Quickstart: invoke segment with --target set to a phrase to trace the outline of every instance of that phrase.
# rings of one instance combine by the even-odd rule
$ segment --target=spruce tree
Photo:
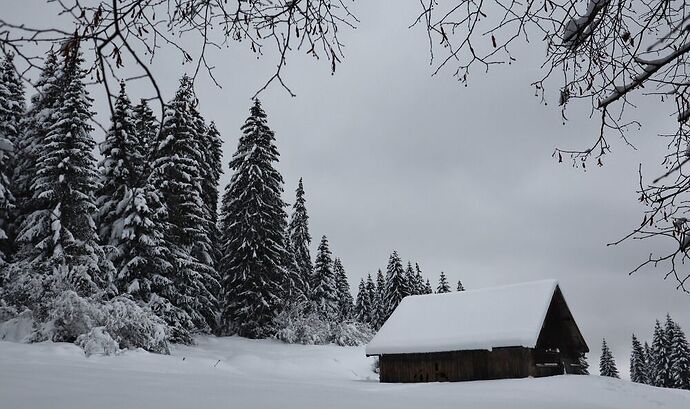
[[[457,290],[458,292],[463,291],[465,291],[465,289],[461,281],[459,279],[457,285]]]
[[[425,281],[418,263],[415,263],[415,282],[417,287],[416,292],[416,294],[426,294],[426,288]]]
[[[641,383],[646,383],[648,378],[646,372],[646,359],[643,347],[633,333],[632,338],[632,349],[630,361],[630,378],[632,382]]]
[[[18,233],[26,218],[35,211],[44,207],[43,198],[33,196],[34,190],[33,186],[37,173],[37,162],[50,125],[50,121],[63,87],[63,67],[58,61],[56,54],[51,50],[46,57],[43,69],[35,85],[37,93],[31,97],[31,104],[21,124],[22,134],[15,142],[15,166],[11,181],[15,200],[14,225],[12,230]]]
[[[671,365],[669,371],[670,387],[681,389],[690,389],[690,348],[684,333],[678,324],[672,321],[669,316],[670,323],[669,327],[666,331],[672,335],[669,336],[670,342],[670,361]]]
[[[430,281],[431,280],[427,279],[425,284],[424,293],[425,294],[433,294],[433,289],[430,283]]]
[[[274,166],[279,157],[275,142],[274,132],[268,127],[266,114],[256,99],[250,110],[250,115],[243,126],[237,150],[230,162],[232,176],[223,196],[221,219],[222,254],[220,269],[223,282],[223,320],[224,332],[234,332],[239,335],[254,338],[268,337],[274,335],[274,319],[281,309],[284,299],[283,285],[286,278],[286,270],[283,264],[286,259],[284,238],[287,226],[285,204],[282,199],[283,179]]]
[[[370,295],[365,283],[364,279],[361,279],[358,288],[354,312],[355,318],[358,322],[363,323],[369,323],[369,317],[370,313],[371,305]]]
[[[602,344],[602,351],[600,361],[600,375],[603,376],[616,378],[620,378],[615,362],[610,350],[607,345],[605,339],[603,339]]]
[[[670,384],[670,376],[669,372],[671,364],[669,359],[670,353],[666,334],[659,321],[657,320],[655,325],[651,348],[651,351],[649,359],[650,363],[650,384],[659,387],[668,387]]]
[[[334,321],[338,319],[340,312],[339,296],[337,279],[333,270],[333,262],[327,238],[324,234],[319,245],[314,265],[314,286],[312,296],[317,308],[318,313],[325,319]]]
[[[447,293],[451,292],[450,286],[444,273],[445,272],[441,272],[439,279],[439,283],[437,287],[436,293]]]
[[[142,184],[146,183],[145,179],[147,179],[151,173],[151,163],[150,159],[156,143],[156,139],[159,129],[159,125],[154,114],[145,99],[141,99],[139,103],[133,109],[133,115],[135,131],[137,137],[138,143],[137,147],[139,154],[143,161],[142,172]]]
[[[385,320],[386,308],[386,282],[385,277],[380,268],[377,273],[376,284],[376,293],[374,309],[374,321],[373,319],[375,329],[379,329],[383,324]]]
[[[339,317],[343,320],[347,320],[351,318],[353,314],[354,305],[353,298],[351,294],[350,287],[345,270],[340,259],[336,257],[333,263],[333,272],[335,277],[339,309]]]
[[[288,233],[293,254],[303,281],[308,287],[303,290],[307,295],[311,291],[309,287],[314,287],[316,283],[312,275],[313,267],[309,250],[311,239],[308,228],[308,218],[302,178],[300,178],[296,192],[296,198],[293,206],[293,210],[288,227]]]
[[[206,215],[206,230],[211,242],[211,248],[208,252],[208,258],[207,263],[213,266],[213,270],[216,271],[217,263],[221,256],[220,254],[219,241],[220,233],[218,229],[218,189],[220,177],[222,173],[222,140],[214,122],[212,122],[206,127],[200,114],[196,113],[200,136],[198,148],[201,156],[200,160],[202,165],[200,170],[201,178],[201,195]],[[220,280],[220,276],[214,275],[213,280]]]
[[[297,263],[290,238],[287,229],[284,235],[284,241],[286,250],[284,253],[285,258],[283,265],[285,268],[285,278],[283,286],[284,294],[284,298],[286,302],[299,304],[305,301],[309,300],[308,285],[304,280],[304,278]]]
[[[405,273],[399,256],[398,255],[397,251],[393,251],[389,259],[386,275],[386,285],[385,294],[383,302],[383,306],[384,316],[383,314],[381,325],[387,320],[403,299],[409,293]]]
[[[653,370],[652,369],[651,359],[652,355],[651,349],[648,343],[645,340],[643,347],[645,362],[644,360],[645,368],[644,373],[646,377],[644,383],[650,385],[652,384],[652,378],[651,380]]]
[[[167,210],[167,216],[165,221],[164,240],[168,248],[169,260],[172,267],[170,279],[172,283],[169,299],[173,305],[182,309],[190,318],[194,325],[190,330],[209,332],[216,326],[217,301],[216,296],[219,286],[214,268],[210,262],[212,250],[211,238],[207,231],[208,221],[202,198],[200,153],[198,149],[200,137],[195,119],[194,99],[191,81],[186,75],[182,80],[174,98],[166,107],[162,127],[151,156],[153,171],[150,176],[150,183],[158,189],[161,201]]]
[[[408,261],[407,266],[405,272],[405,277],[407,293],[406,295],[418,295],[419,293],[417,292],[418,286],[416,281],[416,277],[415,272],[410,261]]]
[[[21,121],[25,112],[24,93],[24,87],[17,74],[13,61],[13,54],[7,53],[0,67],[0,268],[4,265],[14,249],[14,238],[13,223],[16,213],[12,182],[14,169],[16,165],[15,158],[16,147],[19,141],[21,133]],[[2,287],[4,274],[0,273],[0,287]]]
[[[99,228],[99,236],[102,244],[114,246],[118,250],[123,245],[122,228],[124,220],[124,207],[127,200],[131,200],[131,191],[137,187],[143,170],[137,166],[143,165],[143,161],[138,150],[139,142],[136,135],[131,103],[126,93],[124,81],[122,81],[119,94],[115,102],[110,128],[105,137],[105,141],[100,146],[102,159],[99,165],[99,169],[101,176],[100,188],[97,193],[97,200]],[[119,266],[116,253],[114,263],[117,270]]]
[[[369,304],[366,313],[367,313],[365,322],[369,323],[373,327],[375,326],[376,318],[376,285],[373,280],[371,274],[368,273],[366,283],[367,297]]]
[[[92,153],[95,143],[91,136],[92,104],[84,83],[85,72],[81,67],[82,57],[76,50],[66,56],[64,75],[61,81],[61,88],[53,107],[47,107],[39,129],[46,131],[45,141],[37,147],[36,175],[33,184],[33,198],[37,200],[37,208],[22,222],[18,238],[23,247],[21,259],[33,265],[32,271],[51,274],[61,288],[73,290],[82,296],[90,296],[110,286],[112,270],[111,266],[102,262],[104,255],[100,246],[92,215],[96,209],[94,202],[94,191],[98,178]]]
[[[579,367],[578,374],[583,375],[589,375],[589,365],[585,353],[579,353],[578,357],[578,361]]]

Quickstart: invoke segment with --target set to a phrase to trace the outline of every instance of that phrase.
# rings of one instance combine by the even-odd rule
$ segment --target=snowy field
[[[245,408],[268,408],[295,409],[318,408],[376,409],[473,408],[550,409],[555,407],[563,409],[604,408],[611,409],[690,408],[690,391],[661,389],[598,376],[560,376],[551,378],[432,384],[380,384],[371,369],[373,359],[364,357],[364,347],[307,346],[287,345],[270,341],[255,341],[239,338],[199,338],[195,347],[175,347],[172,356],[155,355],[141,351],[130,351],[118,356],[99,356],[85,357],[81,349],[71,344],[57,343],[27,344],[0,342],[0,409],[72,409]]]

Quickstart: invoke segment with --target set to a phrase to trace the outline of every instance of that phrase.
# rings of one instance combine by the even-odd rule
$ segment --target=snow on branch
[[[690,42],[687,42],[675,51],[664,57],[653,60],[647,60],[640,58],[635,58],[635,61],[642,66],[642,72],[632,78],[630,83],[614,87],[614,91],[605,98],[599,101],[598,107],[603,108],[609,105],[619,99],[633,89],[641,85],[662,68],[677,58],[690,51]],[[686,111],[679,114],[678,122],[684,122],[690,114]]]

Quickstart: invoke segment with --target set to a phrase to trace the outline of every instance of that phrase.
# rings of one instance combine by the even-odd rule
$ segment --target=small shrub
[[[103,326],[92,328],[88,333],[80,335],[76,340],[75,344],[84,350],[85,354],[89,356],[96,354],[105,355],[113,355],[118,353],[120,349],[117,341],[113,339]]]

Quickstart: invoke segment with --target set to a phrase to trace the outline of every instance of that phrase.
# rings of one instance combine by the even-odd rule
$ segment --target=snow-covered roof
[[[439,352],[519,346],[535,348],[552,299],[558,285],[555,279],[538,281],[490,288],[440,294],[409,296],[403,300],[366,348],[366,355]]]

